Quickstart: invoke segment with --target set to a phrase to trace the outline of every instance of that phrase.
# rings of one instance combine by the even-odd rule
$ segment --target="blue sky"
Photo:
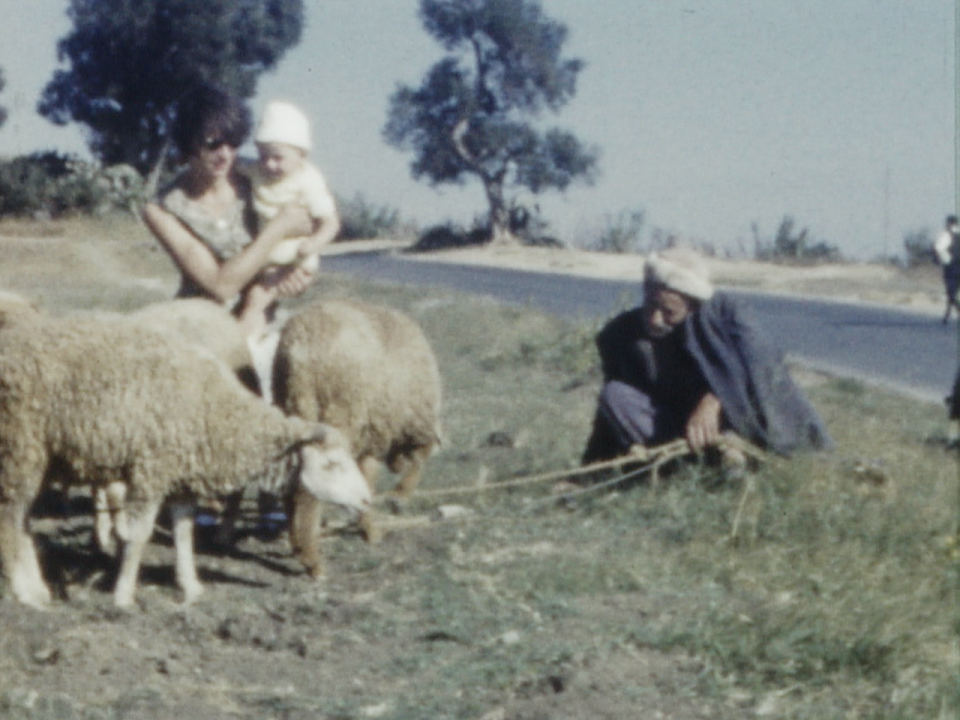
[[[601,150],[601,177],[592,188],[575,187],[563,195],[544,195],[539,202],[562,238],[573,243],[589,237],[621,211],[644,210],[650,227],[724,247],[752,246],[751,224],[770,236],[784,214],[853,257],[864,259],[901,250],[903,233],[925,227],[935,230],[956,204],[954,2],[950,0],[711,0],[541,0],[545,13],[569,26],[568,53],[586,61],[576,98],[550,123],[564,126]],[[277,71],[264,77],[252,106],[258,111],[267,99],[280,97],[299,103],[313,118],[317,161],[338,193],[348,197],[359,191],[372,201],[393,206],[423,224],[450,218],[466,223],[485,208],[479,186],[436,190],[409,179],[409,158],[382,143],[388,97],[398,82],[416,84],[441,52],[420,27],[416,0],[307,0],[307,27],[301,44],[285,57]],[[0,32],[0,61],[9,82],[0,100],[12,113],[0,133],[0,156],[42,149],[84,152],[79,128],[58,129],[34,114],[37,97],[55,68],[55,41],[67,33],[66,0],[0,0],[5,7]]]

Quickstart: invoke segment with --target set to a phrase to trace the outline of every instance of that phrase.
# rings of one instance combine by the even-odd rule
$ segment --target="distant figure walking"
[[[960,226],[956,215],[951,215],[946,218],[945,227],[934,243],[934,249],[937,261],[942,267],[946,298],[945,312],[942,321],[944,325],[948,322],[952,308],[956,308],[960,314],[960,304],[957,299],[957,294],[960,289]]]

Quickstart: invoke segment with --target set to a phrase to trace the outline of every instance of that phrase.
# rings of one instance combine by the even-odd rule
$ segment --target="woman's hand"
[[[685,437],[692,451],[699,453],[709,446],[717,444],[720,439],[720,431],[722,407],[718,398],[712,393],[708,391],[700,400],[688,419],[685,430]]]

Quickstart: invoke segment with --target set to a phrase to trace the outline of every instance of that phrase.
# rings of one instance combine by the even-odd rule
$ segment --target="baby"
[[[315,273],[319,267],[319,249],[332,240],[340,228],[335,203],[322,174],[307,158],[311,145],[309,121],[302,111],[290,103],[274,101],[267,105],[254,137],[260,161],[247,167],[247,171],[252,183],[253,206],[261,229],[288,204],[304,207],[313,219],[315,232],[312,236],[285,240],[275,247],[269,258],[270,265],[264,270],[264,277],[268,279],[272,269],[296,265]]]
[[[269,330],[277,309],[276,285],[287,275],[288,268],[298,267],[315,274],[319,268],[319,251],[339,233],[340,224],[334,200],[321,173],[307,158],[311,145],[309,121],[301,110],[286,102],[274,101],[267,105],[254,137],[260,161],[244,163],[240,168],[251,180],[253,206],[260,231],[288,205],[303,207],[313,220],[313,234],[285,240],[274,247],[264,268],[246,291],[243,306],[239,313],[241,326],[254,343]]]

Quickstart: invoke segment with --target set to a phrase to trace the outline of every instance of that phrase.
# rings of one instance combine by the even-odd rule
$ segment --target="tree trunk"
[[[512,233],[510,225],[510,214],[504,198],[502,182],[495,179],[484,178],[484,186],[490,209],[489,218],[491,237],[490,243],[496,245],[517,244],[518,240]]]
[[[450,137],[456,151],[460,157],[482,181],[489,206],[489,220],[491,236],[490,244],[517,244],[517,239],[512,233],[510,227],[510,216],[503,192],[503,180],[504,172],[491,175],[485,172],[481,165],[468,149],[464,141],[464,136],[470,126],[468,121],[465,117],[452,129]]]
[[[145,180],[144,191],[144,196],[146,200],[153,198],[156,192],[159,181],[165,167],[167,158],[172,142],[171,138],[168,135],[164,142],[156,160],[149,172]]]

